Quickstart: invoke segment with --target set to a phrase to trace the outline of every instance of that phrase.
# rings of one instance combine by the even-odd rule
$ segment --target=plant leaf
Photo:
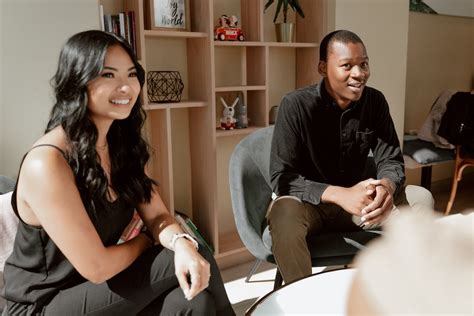
[[[265,4],[264,8],[264,12],[273,4],[274,0],[267,0],[269,1]]]
[[[303,18],[305,17],[304,13],[298,1],[299,0],[289,0],[290,5],[295,12],[296,12]]]
[[[286,23],[287,23],[287,15],[289,3],[288,3],[289,1],[287,0],[283,0],[283,15],[284,19],[283,22]]]
[[[278,0],[277,8],[275,14],[273,21],[275,23],[280,12],[283,1],[284,0]]]

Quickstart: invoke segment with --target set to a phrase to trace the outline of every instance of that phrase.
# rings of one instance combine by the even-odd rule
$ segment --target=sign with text
[[[152,22],[151,29],[170,29],[175,30],[190,31],[189,10],[189,0],[150,0],[151,22]]]

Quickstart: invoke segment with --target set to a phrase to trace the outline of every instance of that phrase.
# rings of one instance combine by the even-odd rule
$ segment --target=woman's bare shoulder
[[[64,176],[71,172],[70,167],[64,156],[64,155],[69,149],[65,133],[61,127],[56,127],[56,128],[45,134],[36,141],[24,159],[20,174],[20,182],[24,181],[37,180],[47,177],[50,179],[58,175]]]
[[[69,146],[67,141],[67,137],[65,132],[61,126],[58,126],[46,133],[42,136],[33,144],[32,148],[37,146],[44,145],[52,145],[57,147],[66,152],[69,150]]]

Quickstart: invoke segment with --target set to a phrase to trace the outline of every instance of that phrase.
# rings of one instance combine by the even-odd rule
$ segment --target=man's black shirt
[[[296,196],[302,200],[316,205],[320,203],[322,193],[330,185],[349,187],[367,178],[364,173],[368,154],[372,150],[377,168],[377,179],[388,178],[394,182],[397,194],[405,180],[403,158],[398,140],[387,102],[381,92],[366,86],[360,100],[351,103],[347,110],[342,110],[329,95],[324,87],[324,80],[319,85],[314,85],[291,92],[284,97],[280,105],[272,141],[270,171],[273,190],[278,196],[287,195]]]

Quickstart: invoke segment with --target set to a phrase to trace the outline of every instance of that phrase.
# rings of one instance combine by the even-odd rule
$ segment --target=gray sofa
[[[3,194],[9,192],[13,190],[15,185],[15,180],[12,179],[8,177],[0,175],[0,194]],[[4,272],[0,271],[0,295],[3,293],[4,284],[3,281],[3,273]],[[0,296],[0,314],[1,314],[5,306],[5,300]]]

